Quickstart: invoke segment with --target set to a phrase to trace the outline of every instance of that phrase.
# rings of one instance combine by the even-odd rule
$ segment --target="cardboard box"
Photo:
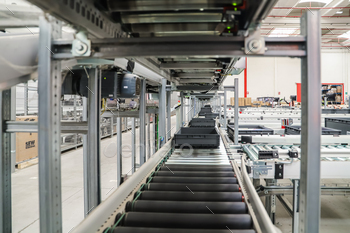
[[[249,98],[244,98],[245,106],[251,106],[252,104],[251,97],[247,97]]]
[[[16,163],[18,163],[34,158],[38,156],[38,137],[37,133],[16,133]],[[37,116],[18,116],[17,118],[16,116],[16,121],[37,121]]]
[[[238,106],[245,106],[245,98],[239,98],[238,104],[240,105]],[[234,106],[234,97],[231,97],[230,100],[230,105]]]

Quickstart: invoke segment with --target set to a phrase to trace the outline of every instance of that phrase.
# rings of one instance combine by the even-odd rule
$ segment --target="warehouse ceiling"
[[[260,28],[262,36],[273,37],[295,36],[300,35],[300,18],[303,12],[313,9],[320,9],[322,16],[321,22],[322,32],[322,47],[336,49],[350,49],[350,20],[350,5],[348,0],[281,0],[277,1],[255,0],[174,0],[170,1],[164,0],[76,0],[28,0],[37,6],[63,20],[78,30],[84,28],[90,33],[90,37],[132,37],[136,38],[216,36],[226,37],[239,36],[247,36],[250,29]],[[160,57],[136,58],[141,63],[167,75],[167,79],[179,85],[209,85],[219,86],[227,75],[242,70],[235,67],[240,58],[195,57],[191,56],[170,58],[159,56]],[[24,1],[16,0],[0,3],[0,30],[7,32],[16,31],[12,28],[22,28],[28,33],[32,33],[32,28],[38,25],[38,16],[43,15],[41,11]],[[83,14],[81,13],[89,10],[94,16],[94,22],[90,21],[79,20],[73,13]],[[64,5],[69,8],[58,7]],[[114,33],[116,29],[121,31]],[[72,11],[67,11],[70,7]],[[103,21],[103,31],[101,26]]]

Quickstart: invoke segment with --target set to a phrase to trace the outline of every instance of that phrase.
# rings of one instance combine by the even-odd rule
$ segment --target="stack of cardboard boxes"
[[[252,104],[250,96],[249,98],[239,98],[239,106],[251,106]],[[230,105],[233,106],[234,106],[234,97],[231,97],[230,100]]]
[[[20,163],[38,156],[38,137],[37,133],[16,133],[16,163]],[[18,116],[17,118],[16,116],[16,121],[37,121],[37,116]]]

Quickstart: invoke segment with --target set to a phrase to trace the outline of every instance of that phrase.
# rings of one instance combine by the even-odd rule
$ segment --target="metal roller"
[[[188,213],[217,214],[246,214],[248,211],[246,203],[242,202],[198,202],[176,201],[157,201],[139,200],[132,203],[128,202],[126,206],[126,211],[145,212],[152,212],[175,213]]]
[[[182,191],[183,192],[175,191],[144,191],[139,195],[139,200],[161,200],[168,201],[166,200],[175,201],[202,201],[225,202],[240,202],[244,199],[241,192],[194,192],[190,189],[192,185],[187,185],[188,189],[188,192]]]
[[[154,176],[156,177],[152,177],[152,182],[157,183],[186,183],[205,184],[237,184],[237,179],[233,177],[171,177],[167,176],[163,177],[159,176]]]
[[[190,188],[193,192],[236,192],[240,191],[239,185],[237,184],[190,184]],[[187,187],[185,186],[189,186],[189,184],[187,183],[156,183],[150,182],[152,183],[147,184],[145,188],[145,190],[159,191],[189,191]]]
[[[256,231],[254,230],[247,230],[249,229],[241,230],[243,229],[237,230],[233,229],[229,231],[227,228],[222,230],[220,229],[210,230],[212,229],[179,229],[159,228],[152,228],[132,227],[119,227],[115,229],[112,233],[185,233],[183,232],[190,233],[256,233]]]
[[[248,229],[252,227],[252,220],[250,214],[203,214],[165,213],[131,212],[126,214],[123,220],[123,226],[142,227],[150,227],[173,228],[187,228],[194,229],[198,228],[207,229]]]
[[[224,172],[233,171],[232,167],[229,165],[187,165],[178,165],[166,164],[166,165],[161,167],[160,170],[163,171],[169,171],[169,169],[174,172],[177,171],[191,171],[216,172]]]
[[[168,170],[169,171],[159,171],[155,172],[154,176],[169,176],[188,177],[234,177],[235,173],[231,171],[229,172],[204,172],[198,171],[200,172],[190,171],[180,171],[172,172]]]

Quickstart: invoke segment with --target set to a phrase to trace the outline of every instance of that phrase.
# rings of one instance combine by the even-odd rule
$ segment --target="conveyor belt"
[[[198,161],[198,163],[187,164],[186,161],[175,164],[167,162],[172,160],[171,155],[165,163],[158,166],[155,172],[152,173],[145,184],[135,193],[134,200],[126,204],[125,213],[117,215],[115,225],[103,232],[108,233],[176,233],[226,233],[231,231],[233,233],[255,233],[251,216],[248,213],[248,208],[232,167],[226,156],[218,156],[220,160],[226,159],[225,165],[201,165],[201,161],[206,160],[205,156],[192,157],[190,161]]]

